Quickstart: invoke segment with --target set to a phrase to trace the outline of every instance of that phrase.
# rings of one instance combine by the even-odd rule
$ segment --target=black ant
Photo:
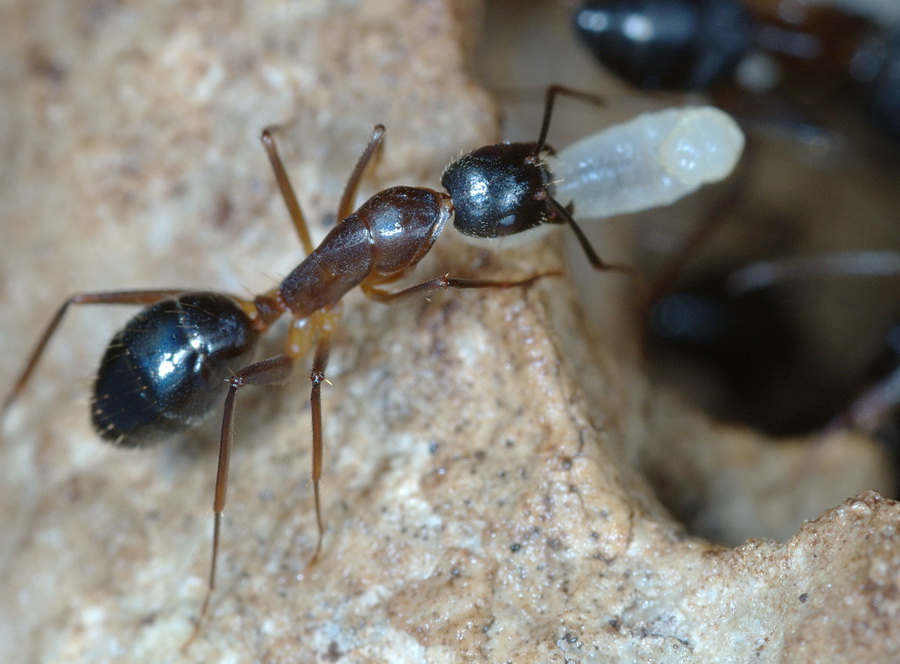
[[[647,351],[661,366],[696,364],[705,380],[688,386],[717,418],[741,421],[775,436],[799,435],[813,431],[829,432],[846,427],[874,435],[900,403],[900,326],[895,319],[869,368],[837,371],[805,351],[795,301],[778,289],[793,281],[870,276],[896,277],[900,269],[900,255],[890,250],[844,251],[759,260],[732,271],[721,271],[690,280],[676,291],[659,295],[647,315]]]
[[[747,0],[585,0],[574,13],[574,25],[580,39],[600,62],[621,78],[641,88],[683,91],[713,89],[741,69],[752,73],[752,67],[741,67],[747,56],[759,52],[785,69],[809,74],[833,89],[847,89],[853,101],[862,101],[872,123],[894,138],[900,137],[898,90],[900,83],[900,35],[877,27],[860,17],[831,8],[811,6],[789,0],[776,2]],[[774,77],[744,75],[752,89],[770,88],[775,82]]]
[[[486,238],[519,233],[542,224],[570,224],[597,269],[629,269],[602,263],[572,219],[571,212],[553,199],[553,179],[543,159],[554,100],[558,93],[593,100],[592,96],[553,86],[547,92],[543,122],[537,142],[487,146],[462,157],[445,170],[442,180],[450,195],[429,189],[399,186],[380,191],[352,212],[353,201],[363,174],[385,137],[385,127],[377,125],[347,182],[337,210],[339,222],[315,249],[312,245],[306,221],[276,147],[273,128],[264,130],[261,136],[281,194],[307,257],[276,287],[251,299],[215,292],[178,289],[123,290],[73,294],[65,300],[47,326],[2,407],[2,417],[26,387],[48,343],[71,305],[100,304],[146,305],[109,343],[97,372],[91,402],[91,419],[99,436],[115,445],[136,448],[153,444],[201,423],[218,403],[224,402],[216,478],[211,558],[207,590],[194,630],[183,646],[187,647],[199,634],[214,590],[222,517],[226,501],[236,394],[247,385],[281,385],[298,361],[312,351],[310,401],[312,429],[312,480],[318,535],[310,566],[320,553],[324,533],[319,492],[323,450],[321,391],[333,338],[342,313],[342,297],[358,285],[369,299],[389,304],[415,294],[448,289],[506,288],[529,285],[555,271],[516,281],[457,279],[444,275],[395,292],[383,288],[409,274],[427,254],[456,209],[455,225],[462,233]],[[285,313],[291,317],[284,353],[260,361],[248,362],[259,339]]]
[[[574,22],[577,35],[599,61],[620,77],[644,89],[665,89],[684,90],[707,89],[731,74],[740,60],[752,47],[754,40],[753,19],[739,0],[652,0],[645,2],[630,0],[587,0],[575,11]]]

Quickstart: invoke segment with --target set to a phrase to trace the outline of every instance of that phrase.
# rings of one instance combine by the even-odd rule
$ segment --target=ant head
[[[551,150],[547,147],[536,155],[536,143],[503,143],[483,147],[465,155],[450,164],[443,172],[441,182],[450,195],[455,207],[454,227],[462,234],[477,238],[496,238],[520,233],[547,223],[556,223],[557,209],[549,202],[554,192],[549,170],[542,157]]]

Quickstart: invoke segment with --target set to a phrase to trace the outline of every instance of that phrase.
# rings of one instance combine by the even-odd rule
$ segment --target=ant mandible
[[[365,169],[384,140],[385,128],[377,125],[348,179],[336,215],[340,221],[317,247],[313,248],[307,223],[279,155],[271,127],[260,135],[287,210],[307,257],[274,288],[251,299],[216,292],[175,289],[125,290],[75,293],[66,299],[48,324],[0,410],[1,419],[27,386],[48,344],[70,306],[90,304],[129,304],[146,306],[112,338],[100,362],[91,399],[91,420],[99,436],[115,445],[136,448],[151,445],[199,424],[224,399],[213,510],[214,518],[208,585],[193,633],[184,644],[186,648],[199,634],[214,591],[222,518],[226,501],[236,394],[247,385],[280,385],[292,371],[296,361],[312,351],[310,406],[312,427],[312,480],[318,535],[310,566],[320,553],[324,533],[319,490],[323,450],[321,391],[334,333],[339,324],[343,296],[358,285],[369,299],[389,304],[414,294],[447,289],[504,288],[529,285],[550,272],[517,281],[448,278],[447,274],[395,292],[383,288],[410,273],[432,247],[456,208],[456,226],[476,225],[481,237],[519,233],[544,223],[570,223],[595,267],[602,269],[628,269],[602,263],[574,222],[569,211],[553,199],[553,180],[543,159],[554,99],[558,92],[588,99],[592,96],[556,86],[547,90],[543,123],[537,143],[489,145],[450,165],[442,180],[450,195],[425,188],[396,186],[377,193],[351,214],[353,201]],[[260,336],[284,314],[291,316],[284,353],[247,364]],[[472,187],[473,178],[489,185],[488,192]]]

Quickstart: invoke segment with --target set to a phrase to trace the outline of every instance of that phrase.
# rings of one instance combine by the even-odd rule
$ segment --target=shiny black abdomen
[[[138,447],[160,441],[199,423],[224,399],[227,378],[246,364],[259,336],[251,327],[249,319],[236,302],[227,296],[209,292],[192,292],[166,299],[139,312],[111,341],[102,359],[95,381],[91,412],[94,426],[102,438],[124,446]]]

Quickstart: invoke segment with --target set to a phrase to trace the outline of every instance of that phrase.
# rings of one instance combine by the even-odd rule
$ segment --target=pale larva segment
[[[556,200],[565,205],[574,201],[576,217],[584,219],[599,218],[640,211],[669,204],[693,192],[702,185],[722,180],[732,172],[743,150],[745,137],[736,122],[721,110],[711,107],[689,107],[647,113],[571,144],[548,161],[556,183]]]

